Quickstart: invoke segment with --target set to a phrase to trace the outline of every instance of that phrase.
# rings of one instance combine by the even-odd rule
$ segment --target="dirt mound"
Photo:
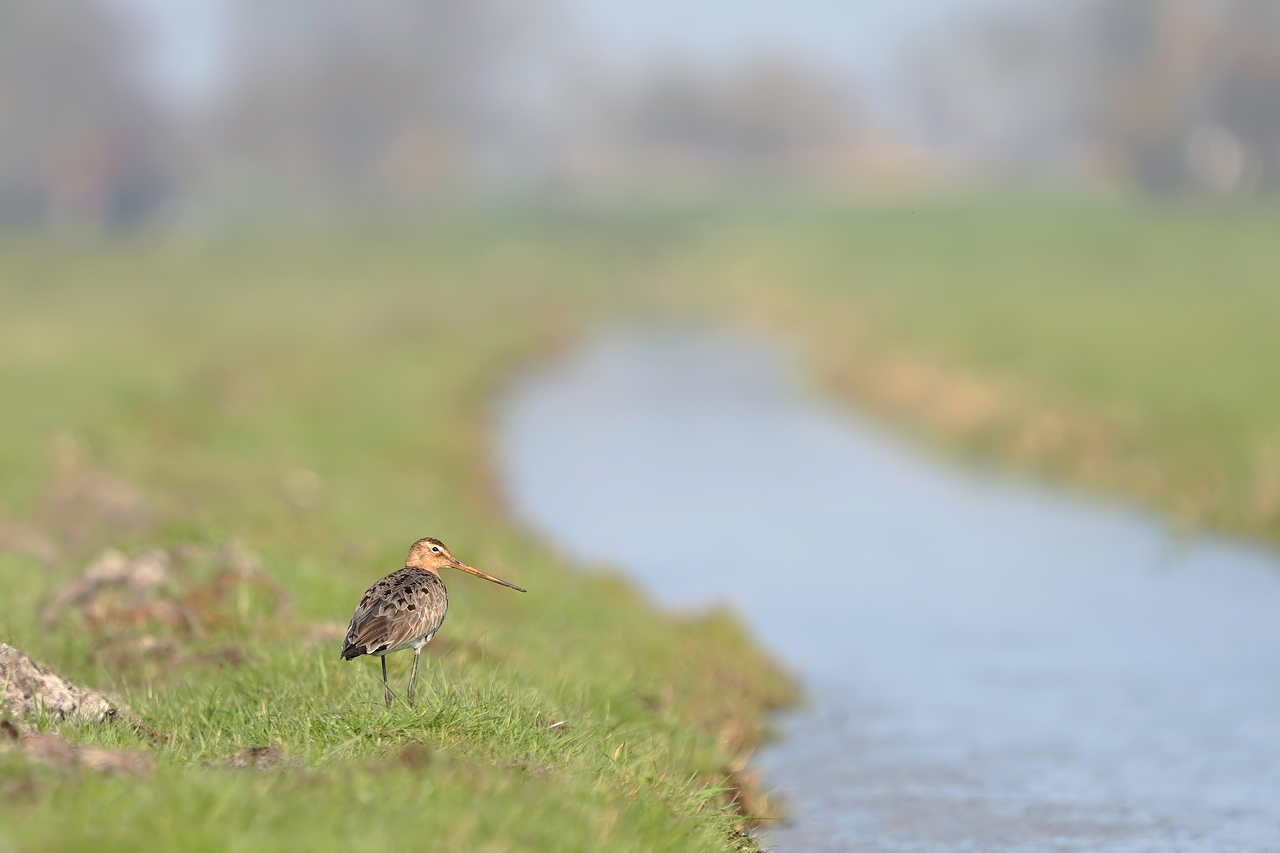
[[[91,690],[75,685],[30,658],[27,654],[4,643],[0,643],[0,683],[6,687],[2,696],[4,708],[11,716],[22,717],[43,713],[60,720],[99,722],[117,717],[120,711],[104,696]]]
[[[0,750],[14,750],[36,761],[55,767],[70,767],[81,766],[100,773],[121,772],[145,777],[150,775],[154,763],[151,755],[137,750],[115,749],[92,745],[71,743],[55,734],[34,732],[19,726],[10,720],[4,718],[0,723]]]
[[[291,603],[285,589],[268,576],[261,559],[234,540],[221,546],[180,543],[167,548],[151,547],[131,557],[113,548],[102,549],[80,574],[57,589],[40,612],[44,629],[73,631],[89,640],[88,661],[101,663],[121,676],[154,678],[184,665],[238,666],[247,658],[238,643],[244,636],[274,637],[288,631]]]

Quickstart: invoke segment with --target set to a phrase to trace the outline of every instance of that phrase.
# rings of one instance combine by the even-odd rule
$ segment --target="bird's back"
[[[385,654],[425,642],[441,627],[447,611],[447,593],[443,582],[437,573],[407,566],[376,582],[366,592],[357,606],[348,629],[341,654],[347,660],[366,654]]]

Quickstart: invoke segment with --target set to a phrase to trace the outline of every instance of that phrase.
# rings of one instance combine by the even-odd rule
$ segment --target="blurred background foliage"
[[[195,227],[257,216],[385,215],[490,203],[536,206],[692,202],[763,197],[848,198],[975,188],[1120,193],[1268,194],[1280,187],[1280,4],[1272,0],[1058,0],[1042,3],[939,3],[931,17],[895,37],[879,73],[860,73],[836,52],[767,36],[720,51],[654,44],[619,58],[587,0],[278,0],[201,0],[169,5],[142,0],[0,1],[0,223],[10,228],[90,232],[142,225]],[[691,6],[703,29],[716,27],[715,3]],[[831,12],[830,29],[857,25],[850,12]],[[810,9],[811,29],[823,21]]]

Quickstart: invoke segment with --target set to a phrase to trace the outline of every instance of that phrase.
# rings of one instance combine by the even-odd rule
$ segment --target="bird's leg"
[[[381,655],[382,667],[382,673],[384,684],[385,699],[387,707],[390,708],[392,704],[392,694],[389,687],[387,673],[386,655]]]
[[[408,702],[411,708],[414,704],[415,688],[421,646],[414,649],[414,657],[408,689]]]

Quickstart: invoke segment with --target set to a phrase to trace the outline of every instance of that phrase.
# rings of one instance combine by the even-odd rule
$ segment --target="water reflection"
[[[801,392],[784,351],[754,340],[719,333],[645,332],[602,335],[547,372],[525,378],[504,401],[501,448],[508,492],[518,513],[576,557],[621,564],[661,601],[676,606],[723,600],[740,612],[759,638],[803,676],[812,704],[787,720],[787,737],[760,761],[770,781],[789,793],[797,819],[771,836],[782,850],[987,851],[1273,851],[1280,848],[1280,564],[1263,550],[1218,540],[1176,544],[1157,523],[1136,513],[957,469]]]

